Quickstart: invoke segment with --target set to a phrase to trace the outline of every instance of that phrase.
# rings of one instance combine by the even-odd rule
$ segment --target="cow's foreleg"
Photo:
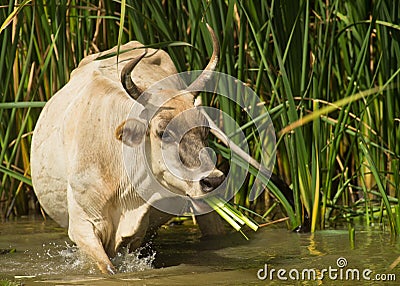
[[[116,270],[105,252],[101,241],[99,237],[95,234],[94,226],[88,221],[80,221],[78,224],[76,219],[72,220],[75,222],[71,225],[71,216],[70,221],[69,228],[68,232],[71,239],[75,242],[79,249],[95,261],[98,267],[102,273],[107,274],[115,274]],[[84,228],[84,232],[80,231]]]
[[[100,230],[96,228],[95,221],[91,218],[90,220],[87,214],[77,202],[74,196],[70,186],[68,186],[68,201],[69,223],[68,233],[71,240],[75,242],[79,249],[85,254],[94,260],[102,273],[107,274],[115,274],[116,271],[104,249],[102,238],[102,234]]]

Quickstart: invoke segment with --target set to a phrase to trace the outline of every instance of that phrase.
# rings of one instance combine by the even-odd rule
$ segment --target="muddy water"
[[[65,230],[60,228],[52,221],[44,222],[40,219],[20,219],[16,221],[0,224],[0,249],[12,250],[15,252],[0,255],[0,285],[4,285],[4,281],[17,282],[11,285],[191,285],[352,285],[400,285],[400,265],[392,270],[388,270],[389,265],[400,256],[400,242],[390,238],[389,234],[376,231],[357,231],[355,249],[350,248],[347,231],[336,230],[322,231],[313,234],[296,234],[279,227],[261,229],[255,234],[250,233],[250,240],[246,241],[239,235],[233,235],[217,240],[201,241],[198,229],[192,225],[177,225],[162,229],[153,242],[136,253],[122,254],[114,261],[120,271],[117,275],[110,277],[99,274],[94,266],[85,262],[68,238]]]

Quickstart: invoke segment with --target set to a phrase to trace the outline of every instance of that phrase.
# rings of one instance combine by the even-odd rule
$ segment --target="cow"
[[[40,115],[34,130],[31,148],[31,174],[34,190],[41,206],[50,217],[63,227],[68,228],[68,235],[81,251],[95,262],[102,273],[114,274],[116,270],[110,259],[115,256],[121,247],[127,245],[132,249],[140,246],[148,230],[163,223],[171,215],[153,207],[153,202],[163,199],[156,195],[160,185],[175,194],[196,198],[213,191],[224,181],[224,174],[215,167],[209,154],[201,151],[206,147],[209,129],[205,117],[194,108],[194,100],[202,86],[209,80],[209,73],[215,69],[218,63],[219,45],[213,30],[207,25],[213,41],[213,53],[205,69],[193,83],[186,87],[178,81],[162,88],[148,89],[155,83],[177,73],[175,66],[166,51],[149,49],[145,53],[141,43],[133,41],[121,46],[119,54],[116,47],[107,51],[85,57],[71,74],[70,81],[47,102]],[[200,230],[209,235],[224,233],[224,229],[217,215],[211,213],[199,217]],[[167,165],[183,166],[189,170],[197,168],[204,163],[211,166],[205,176],[193,181],[186,176],[176,176]],[[176,126],[187,127],[178,141],[167,130],[167,125],[174,120]],[[163,158],[163,147],[178,146],[177,156],[168,158],[168,163]]]

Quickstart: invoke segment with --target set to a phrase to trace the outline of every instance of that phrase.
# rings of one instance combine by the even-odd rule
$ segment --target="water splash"
[[[51,242],[42,245],[42,249],[35,253],[28,250],[24,254],[28,256],[29,263],[25,266],[31,269],[31,273],[35,275],[52,275],[69,274],[73,273],[78,274],[98,274],[99,272],[96,265],[92,262],[78,250],[77,246],[71,245],[66,242],[63,244],[59,244],[55,242]],[[137,272],[152,269],[156,253],[152,250],[149,251],[149,246],[145,246],[130,253],[126,247],[120,251],[112,261],[119,273],[124,273]],[[142,254],[146,251],[146,255]]]
[[[73,272],[78,273],[95,274],[97,270],[94,264],[92,264],[83,256],[75,245],[70,245],[67,241],[62,244],[54,242],[42,244],[42,249],[36,252],[26,251],[31,261],[36,263],[35,270],[37,275],[45,275],[64,274]]]
[[[137,272],[146,270],[154,268],[153,263],[155,259],[156,253],[155,251],[151,249],[149,245],[145,246],[137,249],[132,252],[129,251],[128,248],[124,248],[117,254],[115,258],[112,259],[113,264],[115,265],[119,273],[126,273]],[[146,252],[146,255],[143,255],[143,252]]]

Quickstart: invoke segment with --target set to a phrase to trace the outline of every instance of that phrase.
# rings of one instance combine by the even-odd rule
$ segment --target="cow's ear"
[[[119,125],[116,130],[115,133],[116,138],[121,141],[125,144],[131,147],[134,147],[140,144],[144,138],[146,134],[146,128],[145,124],[135,119],[128,119]]]

